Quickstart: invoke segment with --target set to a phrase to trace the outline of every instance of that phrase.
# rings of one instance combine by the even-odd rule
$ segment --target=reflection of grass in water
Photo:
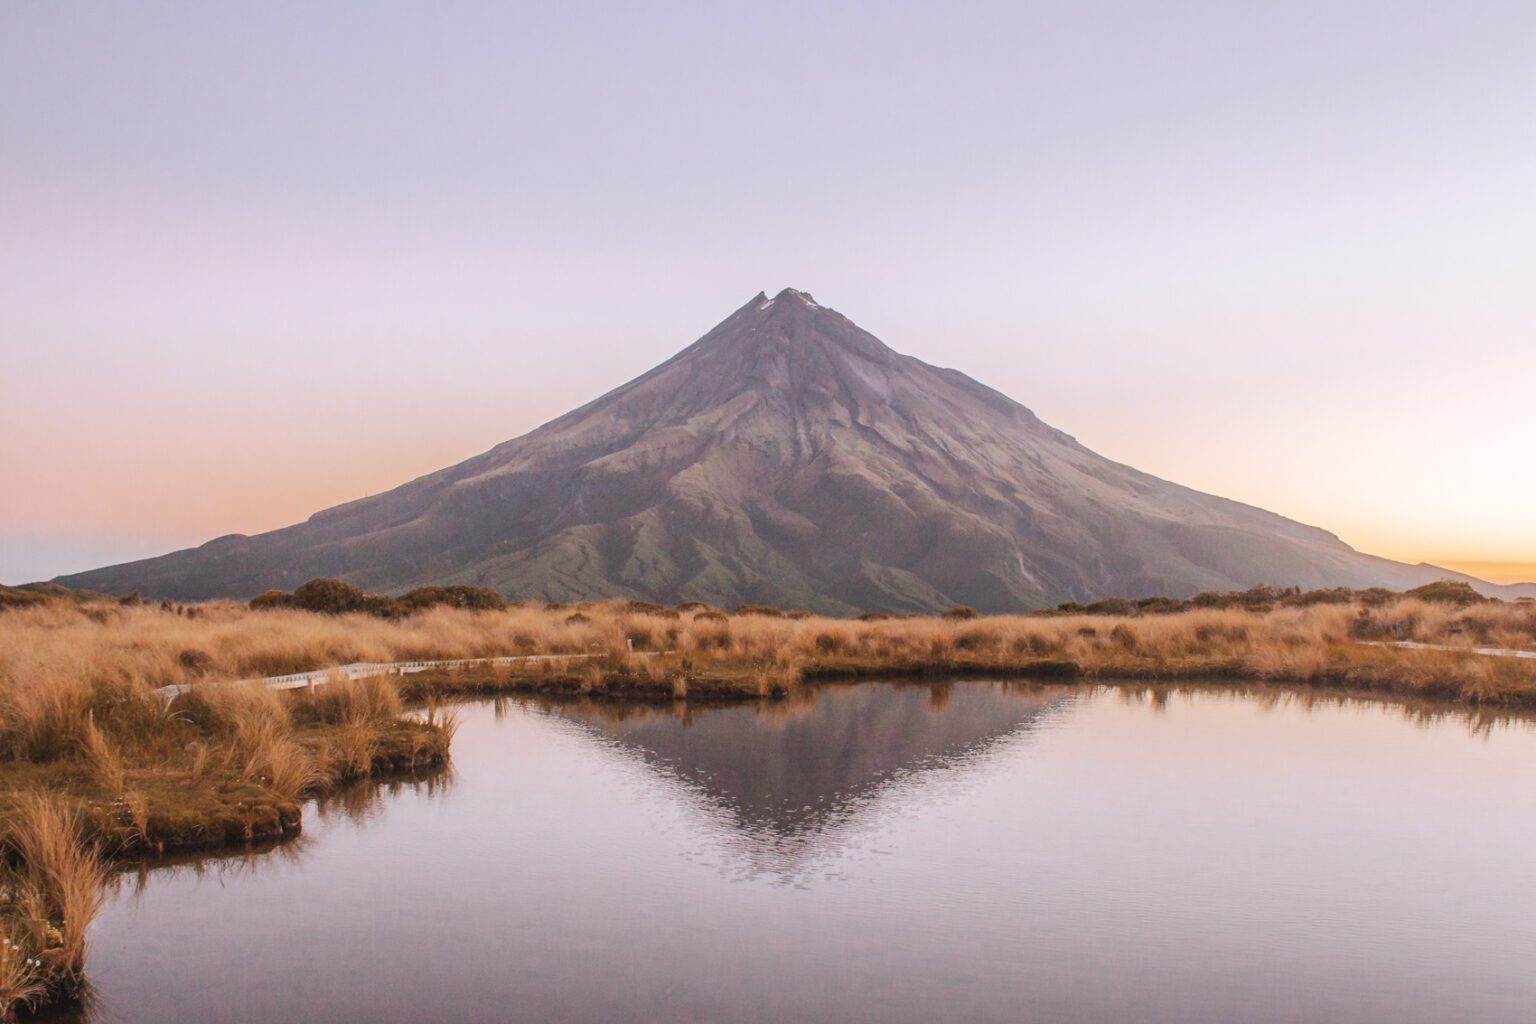
[[[450,793],[455,783],[455,774],[449,764],[435,770],[424,773],[398,774],[377,779],[363,780],[316,797],[313,803],[318,817],[323,821],[341,820],[354,824],[363,824],[374,818],[388,800],[405,793],[425,796],[430,799],[437,799]]]
[[[1124,704],[1145,707],[1157,714],[1165,711],[1171,699],[1218,701],[1235,704],[1247,701],[1267,710],[1296,709],[1308,714],[1317,709],[1369,712],[1393,711],[1417,727],[1426,728],[1450,722],[1464,725],[1469,736],[1486,737],[1498,729],[1513,728],[1536,730],[1536,717],[1528,709],[1478,705],[1466,706],[1419,698],[1385,696],[1374,691],[1353,691],[1346,688],[1301,688],[1237,681],[1149,685],[1142,681],[1130,680],[1095,684],[1091,693],[1112,693]]]
[[[111,884],[125,889],[137,904],[153,881],[185,877],[226,881],[253,877],[279,866],[294,866],[302,863],[309,847],[309,840],[301,835],[290,839],[262,841],[240,849],[221,848],[213,851],[183,852],[179,854],[140,858],[118,864]]]
[[[303,833],[288,838],[257,841],[242,847],[186,851],[120,861],[113,866],[115,882],[128,885],[137,898],[154,878],[175,877],[190,874],[196,877],[245,878],[277,865],[291,866],[301,863],[312,844],[311,838]],[[451,792],[456,777],[450,767],[445,766],[429,772],[358,781],[314,798],[312,804],[321,821],[343,821],[355,825],[368,824],[389,800],[403,794],[421,795],[434,800]]]

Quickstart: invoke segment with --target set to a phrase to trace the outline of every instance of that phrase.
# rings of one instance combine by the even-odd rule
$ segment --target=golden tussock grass
[[[202,622],[151,608],[75,608],[45,604],[7,613],[0,639],[0,821],[4,821],[5,862],[0,897],[0,1019],[33,1002],[66,997],[79,990],[86,928],[101,896],[101,857],[292,836],[299,826],[299,800],[376,773],[438,765],[447,758],[453,717],[439,708],[423,720],[407,717],[392,679],[358,680],[292,696],[219,678],[229,668],[302,657],[352,658],[372,641],[365,637],[352,644],[324,629],[285,637],[261,627],[248,636],[236,624],[214,620],[207,636],[195,638]],[[196,684],[172,704],[154,690],[171,679]],[[417,652],[432,642],[416,638]]]
[[[835,675],[958,671],[1035,672],[1068,671],[1090,676],[1189,677],[1220,674],[1303,683],[1321,681],[1436,691],[1467,700],[1526,699],[1531,666],[1501,660],[1366,646],[1358,641],[1409,640],[1465,646],[1536,648],[1536,605],[1491,602],[1460,606],[1402,598],[1376,605],[1322,604],[1259,609],[1193,608],[1171,614],[1094,615],[1090,614],[889,618],[867,621],[767,615],[755,607],[735,616],[697,607],[683,613],[636,602],[482,611],[437,607],[395,620],[361,614],[327,615],[284,609],[257,612],[228,602],[204,605],[195,619],[144,606],[104,608],[55,603],[12,610],[0,643],[0,756],[47,761],[94,742],[83,731],[92,709],[123,709],[157,686],[191,683],[203,691],[209,682],[322,668],[358,661],[384,662],[526,654],[604,655],[600,664],[556,660],[501,671],[506,683],[537,677],[568,680],[588,692],[615,688],[615,678],[644,691],[706,695],[711,678],[750,691],[779,692],[806,679]],[[398,717],[397,707],[379,704],[379,690],[321,687],[303,720],[338,725]]]
[[[842,620],[749,607],[732,616],[698,604],[671,610],[635,601],[478,610],[438,606],[395,618],[209,603],[192,615],[161,608],[44,601],[5,611],[0,638],[0,812],[7,823],[7,900],[0,915],[0,1013],[70,984],[84,960],[84,929],[100,897],[100,854],[283,837],[297,829],[299,798],[332,793],[351,779],[444,762],[457,722],[439,700],[448,693],[521,690],[568,697],[640,697],[686,710],[688,701],[788,695],[772,707],[792,715],[810,680],[924,674],[1164,680],[1216,680],[1355,688],[1498,707],[1536,704],[1536,661],[1369,645],[1404,640],[1469,647],[1536,648],[1536,605],[1396,599],[1252,607],[1188,607],[1162,615],[1114,602],[1115,614],[980,615]],[[309,692],[280,693],[234,680],[366,662],[493,657],[516,654],[562,656],[512,666],[327,683]],[[191,690],[170,704],[154,691],[171,683]],[[426,703],[423,713],[407,715],[401,693]]]
[[[65,797],[41,792],[29,792],[13,802],[3,835],[5,861],[0,873],[0,943],[0,1020],[45,997],[66,995],[81,986],[86,955],[86,929],[99,908],[107,876],[103,860],[85,836],[77,812]]]

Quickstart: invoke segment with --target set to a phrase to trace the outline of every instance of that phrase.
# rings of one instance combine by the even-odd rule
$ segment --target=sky
[[[0,582],[23,582],[285,524],[476,454],[626,381],[690,343],[759,290],[804,289],[905,353],[961,370],[1015,398],[1097,451],[1152,473],[1330,529],[1362,551],[1469,567],[1490,578],[1536,577],[1536,5],[1367,3],[591,4],[0,4]]]

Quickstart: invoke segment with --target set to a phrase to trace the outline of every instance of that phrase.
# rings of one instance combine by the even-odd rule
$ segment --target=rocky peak
[[[427,584],[472,583],[531,600],[568,600],[625,597],[668,602],[765,603],[845,614],[863,610],[933,611],[959,604],[1000,611],[1112,596],[1173,595],[1272,584],[1305,586],[1417,585],[1442,574],[1359,555],[1330,535],[1260,510],[1179,487],[1100,457],[1039,420],[1013,400],[963,375],[900,354],[802,290],[785,288],[771,298],[760,292],[690,347],[645,374],[550,423],[453,467],[284,529],[64,578],[61,583],[86,589],[187,599],[249,595],[316,576],[334,576],[385,593]]]

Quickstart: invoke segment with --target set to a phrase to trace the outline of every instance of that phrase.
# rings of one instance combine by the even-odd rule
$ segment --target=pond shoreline
[[[725,1007],[710,1018],[748,1024],[771,986],[721,975],[698,916],[678,895],[710,893],[704,925],[737,921],[736,939],[764,958],[793,954],[824,988],[903,1024],[931,1014],[942,997],[835,986],[848,945],[879,922],[869,947],[896,964],[922,935],[948,935],[939,963],[914,953],[915,986],[943,985],[1025,941],[1025,957],[982,978],[986,1021],[1002,1021],[1018,984],[1060,985],[1052,1008],[1083,1007],[1081,1019],[1118,1019],[1143,1006],[1168,1021],[1199,970],[1165,988],[1122,979],[1121,995],[1148,1002],[1106,1003],[1069,982],[1084,918],[1136,949],[1165,928],[1292,964],[1297,981],[1321,977],[1334,1011],[1369,993],[1375,1010],[1396,1004],[1299,955],[1350,918],[1363,928],[1327,957],[1380,951],[1397,972],[1434,947],[1438,921],[1418,921],[1412,955],[1396,955],[1393,907],[1433,906],[1414,883],[1459,850],[1461,869],[1492,868],[1455,837],[1491,804],[1508,800],[1536,749],[1536,730],[1527,721],[1482,728],[1482,711],[1441,702],[1393,702],[1357,692],[1255,685],[1236,680],[974,680],[934,676],[829,682],[760,701],[643,701],[560,693],[496,693],[445,705],[460,717],[451,777],[393,786],[356,783],[335,798],[304,804],[304,836],[288,842],[131,862],[96,927],[90,977],[102,1007],[127,1024],[204,1019],[223,985],[259,977],[247,1009],[273,1019],[410,1020],[435,999],[474,1019],[644,1019],[643,1011],[613,1013],[629,976],[653,978],[679,1016]],[[1458,814],[1429,863],[1375,861],[1421,830],[1426,806]],[[1382,913],[1365,912],[1339,897],[1391,868],[1409,893]],[[1203,990],[1210,999],[1264,991],[1235,961]],[[1520,923],[1492,907],[1457,934],[1498,936],[1505,949]],[[422,980],[356,974],[364,963],[400,963],[407,952],[425,958]],[[629,891],[637,877],[655,886],[642,914],[613,917],[611,894]],[[1356,831],[1360,808],[1386,800],[1385,831]],[[525,959],[551,934],[579,937],[551,959]],[[822,1005],[803,995],[777,1007],[789,1019],[832,1020],[800,1011]],[[1462,979],[1484,969],[1489,938],[1459,960]],[[1183,894],[1146,904],[1146,872]],[[1233,900],[1246,907],[1247,930],[1222,938]],[[399,899],[400,928],[379,928],[378,903]],[[190,942],[208,954],[179,965],[165,956]],[[890,884],[926,913],[888,906]],[[346,950],[376,932],[374,952],[351,959]],[[550,902],[565,878],[583,895]],[[993,918],[1029,907],[1025,926]],[[428,928],[449,945],[419,948]],[[692,963],[669,968],[680,941]],[[637,933],[658,939],[649,952],[634,945]],[[1387,1014],[1334,1018],[1376,1024]]]
[[[301,801],[359,779],[447,763],[453,723],[434,718],[433,706],[450,697],[513,695],[686,706],[795,699],[823,684],[900,679],[932,683],[988,678],[1071,685],[1259,687],[1307,695],[1444,705],[1444,709],[1495,717],[1536,710],[1536,659],[1485,657],[1472,644],[1515,648],[1536,644],[1536,609],[1495,603],[1456,607],[1402,597],[1388,602],[1265,608],[1189,609],[1171,614],[914,617],[840,620],[754,609],[733,614],[618,603],[480,610],[434,609],[396,620],[214,604],[196,609],[37,607],[6,612],[16,643],[3,679],[14,695],[0,711],[0,813],[25,792],[48,792],[76,804],[89,840],[112,859],[166,851],[212,850],[293,838],[302,831]],[[402,700],[428,708],[427,718],[406,713]]]

